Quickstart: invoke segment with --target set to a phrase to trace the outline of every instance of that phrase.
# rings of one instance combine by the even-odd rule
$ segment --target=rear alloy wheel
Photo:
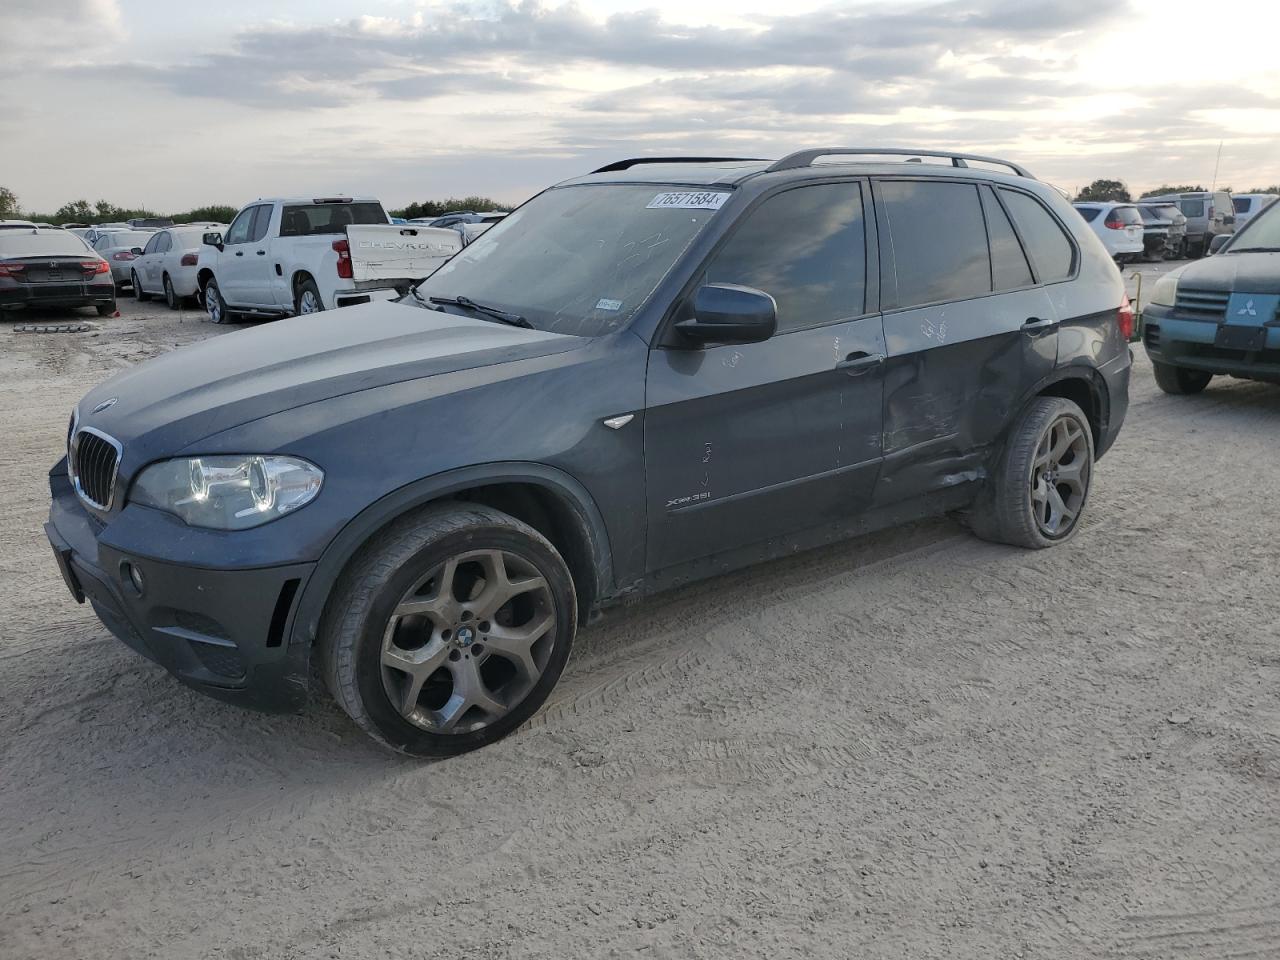
[[[216,324],[228,323],[229,315],[226,304],[214,279],[210,279],[205,287],[204,296],[206,311],[210,321]]]
[[[145,292],[142,288],[136,271],[131,271],[131,283],[135,299],[140,302],[150,301],[151,295]]]
[[[179,310],[182,305],[182,298],[178,297],[174,289],[169,275],[166,273],[163,278],[164,293],[167,306],[172,310]]]
[[[985,493],[971,510],[970,527],[982,538],[1033,549],[1050,547],[1073,536],[1088,499],[1094,458],[1092,429],[1078,405],[1062,397],[1039,397],[1029,406],[1011,430],[1003,455]]]
[[[1212,373],[1184,368],[1152,360],[1154,378],[1159,388],[1166,393],[1176,395],[1196,394],[1204,390],[1212,379]]]
[[[295,314],[304,315],[322,312],[325,308],[316,284],[313,280],[306,279],[299,286],[295,303]]]
[[[576,629],[576,602],[569,570],[555,548],[531,527],[497,510],[473,504],[446,502],[403,518],[365,547],[335,589],[320,637],[320,662],[327,684],[339,703],[366,732],[395,749],[425,758],[451,756],[494,742],[524,723],[543,703],[563,671]]]

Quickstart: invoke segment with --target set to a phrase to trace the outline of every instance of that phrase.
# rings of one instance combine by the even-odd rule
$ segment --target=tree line
[[[23,219],[54,224],[79,223],[92,224],[127,221],[132,219],[166,216],[178,223],[197,221],[230,222],[240,208],[228,205],[209,205],[178,213],[161,214],[149,209],[119,207],[105,200],[92,203],[82,199],[64,204],[51,214],[23,210],[16,194],[10,189],[0,186],[0,219]],[[488,211],[512,209],[510,205],[480,195],[440,200],[429,200],[412,203],[401,209],[389,211],[390,215],[407,219],[435,217],[454,210]]]
[[[1078,193],[1075,201],[1112,202],[1132,202],[1133,198],[1125,184],[1121,181],[1112,179],[1097,179]],[[1201,185],[1163,185],[1142,193],[1138,199],[1182,193],[1206,192],[1206,188]],[[1280,195],[1280,183],[1266,187],[1256,187],[1242,192],[1256,194],[1273,194]],[[1229,186],[1218,188],[1228,192],[1236,192]]]

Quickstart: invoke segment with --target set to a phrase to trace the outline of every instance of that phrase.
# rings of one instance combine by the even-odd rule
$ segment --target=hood
[[[219,336],[179,349],[125,371],[90,391],[77,406],[81,425],[99,428],[125,443],[164,427],[166,433],[192,442],[244,423],[314,402],[400,382],[568,351],[585,343],[581,338],[527,329],[390,302],[378,302],[282,320]],[[106,408],[95,413],[95,407],[110,402]]]
[[[1188,265],[1178,272],[1180,284],[1190,288],[1241,293],[1280,294],[1280,253],[1220,253]]]

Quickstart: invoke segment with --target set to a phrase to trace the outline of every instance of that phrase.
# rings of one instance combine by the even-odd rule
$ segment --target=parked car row
[[[1175,259],[1206,254],[1215,236],[1230,235],[1278,198],[1270,194],[1233,194],[1219,190],[1149,197],[1133,202],[1105,201],[1077,201],[1074,206],[1091,226],[1116,261],[1122,263],[1142,259]]]

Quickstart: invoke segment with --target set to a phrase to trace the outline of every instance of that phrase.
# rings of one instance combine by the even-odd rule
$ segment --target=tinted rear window
[[[0,258],[12,258],[58,256],[79,256],[89,254],[90,250],[81,238],[62,230],[41,230],[37,232],[10,230],[0,231]]]
[[[1101,211],[1097,208],[1086,208],[1076,207],[1078,212],[1086,222],[1093,222]]]
[[[1002,188],[1001,195],[1029,252],[1041,283],[1050,283],[1067,279],[1074,269],[1074,247],[1059,223],[1039,201],[1025,193]],[[1129,207],[1134,217],[1138,217],[1136,209]]]
[[[884,181],[879,187],[886,210],[888,243],[893,253],[894,275],[887,277],[886,306],[903,308],[932,302],[965,299],[991,292],[991,266],[983,215],[977,185],[942,182]]]
[[[384,224],[388,222],[385,212],[379,203],[335,203],[327,204],[286,205],[283,210],[280,236],[297,236],[342,233],[349,224]]]
[[[1233,198],[1233,207],[1236,213],[1244,213],[1248,212],[1252,201],[1248,198]]]
[[[1184,215],[1188,217],[1201,217],[1205,216],[1205,201],[1198,199],[1184,199],[1179,201],[1179,206]]]

